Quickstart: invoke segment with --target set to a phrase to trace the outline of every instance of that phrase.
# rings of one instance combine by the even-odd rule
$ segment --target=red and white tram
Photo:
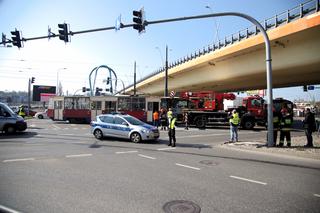
[[[53,120],[67,120],[72,123],[88,123],[92,120],[94,120],[97,115],[102,114],[114,112],[121,112],[126,113],[135,117],[145,122],[152,122],[152,115],[155,110],[159,111],[160,103],[160,97],[144,96],[114,96],[110,95],[108,96],[94,96],[90,97],[86,96],[57,96],[50,98],[48,108],[48,116]]]

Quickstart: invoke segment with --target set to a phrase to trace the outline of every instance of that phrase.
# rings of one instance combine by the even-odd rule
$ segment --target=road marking
[[[116,152],[116,154],[122,154],[133,153],[137,153],[139,151],[125,151],[123,152]]]
[[[82,130],[88,129],[84,127],[83,126]]]
[[[78,130],[78,128],[73,128],[73,130]]]
[[[154,160],[157,159],[153,157],[140,154],[137,155],[144,158],[146,158]]]
[[[159,151],[168,150],[172,150],[177,149],[173,147],[169,147],[167,148],[162,148],[156,149]]]
[[[52,124],[53,127],[57,129],[61,129],[61,128],[54,124]]]
[[[60,134],[59,135],[63,136],[67,136],[76,135],[74,134]]]
[[[2,205],[0,205],[0,209],[1,211],[0,212],[17,213],[19,213],[19,212],[10,208],[6,207]]]
[[[91,154],[80,154],[76,155],[66,155],[66,158],[70,158],[83,157],[88,157],[93,155]]]
[[[36,127],[36,125],[35,124],[31,124],[31,125],[28,126],[30,127]]]
[[[314,194],[315,197],[320,197],[320,195],[318,194]]]
[[[267,185],[267,183],[262,182],[253,180],[240,177],[234,176],[229,176],[232,178],[246,181],[259,184],[263,185]]]
[[[200,168],[190,166],[177,163],[175,165],[183,167],[192,169],[196,170],[200,170]]]
[[[12,162],[27,161],[32,161],[36,159],[32,158],[24,158],[22,159],[12,159],[2,161],[4,162]]]

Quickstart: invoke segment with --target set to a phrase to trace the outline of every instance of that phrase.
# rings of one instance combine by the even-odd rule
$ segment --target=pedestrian
[[[20,105],[19,108],[18,115],[19,115],[24,118],[26,115],[25,109],[23,105]]]
[[[175,114],[172,114],[172,118],[170,119],[169,128],[168,134],[169,136],[169,142],[168,146],[170,146],[175,147],[176,143],[175,130],[175,125],[176,119],[177,119]]]
[[[188,113],[186,110],[184,113],[184,117],[185,129],[188,130]]]
[[[160,113],[161,130],[166,130],[168,124],[167,123],[167,117],[166,110],[163,108],[161,108]]]
[[[310,108],[307,108],[305,118],[303,122],[303,125],[307,139],[307,145],[306,143],[305,147],[313,147],[313,140],[312,133],[316,131],[316,123],[314,114],[310,111]]]
[[[158,129],[159,123],[159,114],[157,110],[155,110],[153,114],[153,121],[154,127],[155,125]]]
[[[277,139],[278,131],[280,130],[280,126],[281,114],[278,110],[277,112],[273,107],[273,120],[274,136],[274,141],[273,146],[277,146]]]
[[[284,145],[284,139],[286,139],[287,145],[289,147],[291,147],[291,133],[292,119],[286,105],[285,104],[281,110],[280,130],[280,138],[279,147],[283,147]]]
[[[167,113],[168,124],[170,125],[171,121],[173,115],[172,108],[169,108],[168,112]]]
[[[230,130],[230,138],[229,142],[238,142],[238,127],[240,123],[240,120],[238,112],[234,109],[232,112],[231,116],[229,116]]]

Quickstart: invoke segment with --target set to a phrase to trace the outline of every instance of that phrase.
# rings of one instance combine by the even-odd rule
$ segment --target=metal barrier
[[[197,50],[189,55],[183,57],[175,61],[168,64],[168,69],[178,66],[184,63],[206,54],[210,53],[235,43],[251,37],[256,35],[260,33],[256,26],[251,26],[228,36],[225,36],[225,38],[220,40],[217,42],[201,49]],[[289,23],[298,19],[302,18],[307,15],[318,12],[319,10],[319,6],[320,0],[310,0],[295,7],[291,9],[264,20],[260,22],[266,31],[270,30]],[[160,67],[159,69],[153,72],[137,81],[137,84],[147,79],[160,73],[165,71],[165,67]],[[132,87],[134,85],[132,84],[126,88]]]

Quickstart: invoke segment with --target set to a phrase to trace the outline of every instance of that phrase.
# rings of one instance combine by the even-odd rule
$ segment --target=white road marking
[[[125,151],[123,152],[116,152],[116,154],[122,154],[133,153],[137,153],[139,151]]]
[[[253,179],[248,179],[240,177],[234,176],[229,176],[232,178],[241,180],[250,182],[259,184],[263,185],[267,185],[268,184],[263,182],[252,180]]]
[[[83,126],[82,130],[88,129],[84,127]]]
[[[0,209],[1,211],[0,212],[17,213],[21,213],[10,208],[6,207],[2,205],[0,205]]]
[[[200,170],[200,168],[190,166],[177,163],[175,165],[183,167],[192,169],[196,170]]]
[[[74,134],[60,134],[59,135],[63,136],[67,136],[76,135]]]
[[[35,124],[31,124],[31,125],[28,126],[30,127],[36,127],[36,125]]]
[[[93,155],[91,154],[80,154],[76,155],[66,155],[66,158],[70,158],[83,157],[88,157]]]
[[[13,162],[28,161],[32,161],[36,159],[33,158],[25,158],[21,159],[15,159],[3,160],[4,164],[6,162]]]
[[[64,128],[64,130],[69,130],[69,128]]]
[[[319,197],[320,199],[320,195],[318,194],[314,194],[315,197]]]
[[[177,148],[174,147],[170,147],[166,148],[161,148],[157,149],[158,151],[169,150],[173,150]]]
[[[52,124],[53,127],[57,129],[61,129],[61,128],[54,124]]]
[[[78,130],[78,128],[73,128],[73,130]]]
[[[221,133],[217,134],[208,134],[196,135],[192,135],[184,136],[176,137],[177,139],[186,138],[192,138],[201,137],[216,136],[226,135],[228,133],[219,134]]]
[[[144,158],[146,158],[154,160],[157,159],[153,157],[140,154],[137,155]]]

